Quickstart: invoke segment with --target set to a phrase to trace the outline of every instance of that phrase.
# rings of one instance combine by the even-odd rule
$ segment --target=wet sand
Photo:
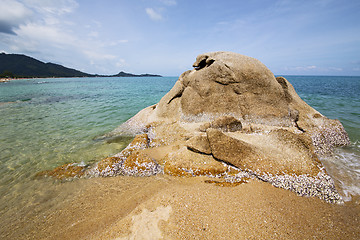
[[[255,180],[251,180],[247,183],[231,186],[218,186],[204,177],[188,178],[174,177],[161,175],[147,178],[125,177],[118,177],[83,179],[65,183],[55,184],[47,200],[39,203],[44,208],[37,208],[35,204],[30,211],[8,212],[1,217],[2,224],[0,234],[0,239],[313,239],[359,239],[360,233],[360,208],[359,199],[341,205],[337,204],[329,204],[317,198],[300,197],[289,191],[273,187],[269,184]]]

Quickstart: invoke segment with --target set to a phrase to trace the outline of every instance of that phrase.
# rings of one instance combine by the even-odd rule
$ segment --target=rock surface
[[[52,170],[50,170],[39,172],[35,175],[35,178],[46,176],[49,176],[54,178],[58,180],[65,180],[83,177],[86,172],[86,167],[84,166],[79,166],[78,164],[74,163],[70,163],[57,167]]]
[[[290,83],[283,77],[275,77],[269,69],[256,59],[235,53],[227,52],[213,52],[199,55],[193,65],[194,69],[183,73],[173,87],[157,104],[144,109],[112,132],[107,137],[123,135],[137,135],[132,143],[120,153],[114,156],[116,161],[105,159],[90,171],[92,175],[108,176],[120,174],[125,175],[147,176],[161,172],[178,176],[196,176],[203,175],[223,178],[227,181],[234,182],[250,177],[270,182],[275,186],[291,190],[301,195],[317,196],[329,202],[340,202],[341,198],[337,192],[331,179],[326,173],[318,157],[332,152],[333,148],[349,144],[349,137],[339,121],[329,119],[308,105],[299,97]]]

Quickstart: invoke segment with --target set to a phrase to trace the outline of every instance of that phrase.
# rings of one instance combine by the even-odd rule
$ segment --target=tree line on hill
[[[129,73],[126,73],[122,71],[115,75],[108,75],[90,74],[79,71],[75,69],[65,67],[61,65],[52,63],[45,63],[31,57],[25,55],[17,54],[12,54],[0,53],[0,78],[38,78],[61,77],[161,77],[160,75],[150,74],[142,74],[138,75]]]

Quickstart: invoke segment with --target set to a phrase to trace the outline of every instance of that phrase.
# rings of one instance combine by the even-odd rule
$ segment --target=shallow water
[[[129,140],[108,143],[101,140],[95,140],[99,136],[111,131],[145,107],[156,103],[169,91],[176,81],[177,77],[164,77],[162,78],[79,78],[18,80],[0,84],[0,196],[0,212],[3,217],[8,217],[16,212],[20,216],[25,216],[27,211],[52,207],[56,204],[57,192],[52,190],[59,187],[58,183],[48,179],[34,179],[34,173],[71,162],[82,164],[89,164],[116,153],[125,147]],[[338,149],[332,158],[322,159],[330,174],[334,177],[342,195],[349,200],[352,195],[360,195],[360,77],[285,76],[293,85],[300,96],[310,105],[329,118],[338,118],[343,124],[350,136],[352,143],[349,147]],[[74,189],[63,190],[70,194]]]
[[[170,90],[177,78],[72,78],[70,79],[46,79],[18,80],[0,84],[0,102],[5,103],[0,105],[0,197],[0,210],[6,211],[10,208],[38,193],[42,194],[39,185],[44,184],[43,188],[48,188],[46,181],[34,180],[34,173],[71,162],[82,164],[88,164],[114,154],[118,152],[126,146],[129,140],[109,143],[94,139],[112,130],[146,106],[157,103],[164,94]]]

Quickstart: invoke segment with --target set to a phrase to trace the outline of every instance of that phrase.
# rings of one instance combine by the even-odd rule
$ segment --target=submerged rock
[[[35,175],[36,178],[49,176],[47,177],[52,177],[59,180],[66,180],[74,178],[79,178],[83,176],[86,172],[86,166],[81,166],[75,163],[70,163],[57,167],[52,170],[48,170],[40,172]]]

